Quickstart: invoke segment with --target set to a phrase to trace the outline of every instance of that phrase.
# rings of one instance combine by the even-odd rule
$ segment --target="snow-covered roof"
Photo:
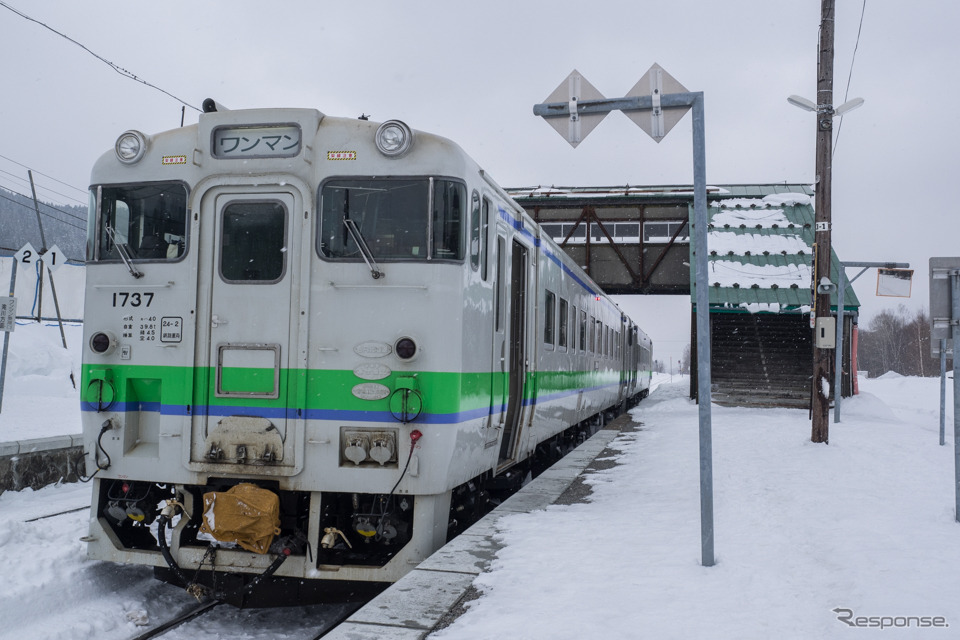
[[[708,209],[708,230],[710,305],[715,310],[782,313],[789,311],[808,312],[812,303],[811,284],[815,217],[812,205],[811,191],[806,188],[801,191],[785,191],[758,197],[722,197],[711,199]],[[844,306],[856,307],[860,304],[852,289],[848,287]],[[836,257],[834,253],[832,264],[833,281],[837,281]],[[691,288],[695,300],[695,275],[691,272]]]

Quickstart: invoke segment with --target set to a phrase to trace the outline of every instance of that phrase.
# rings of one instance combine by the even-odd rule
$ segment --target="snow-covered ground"
[[[80,418],[79,390],[80,380],[82,325],[75,323],[63,325],[68,349],[63,349],[60,333],[56,322],[39,324],[35,322],[18,321],[16,329],[9,334],[7,361],[2,402],[0,406],[0,442],[4,442],[56,436],[80,434],[82,430]]]
[[[712,408],[716,566],[701,567],[697,407],[686,398],[687,382],[662,385],[632,413],[644,428],[615,440],[617,466],[588,476],[593,490],[590,503],[501,518],[504,545],[490,572],[476,581],[483,594],[451,628],[434,635],[441,640],[491,639],[500,637],[566,639],[598,637],[627,638],[823,638],[872,636],[884,626],[882,637],[960,638],[960,523],[955,522],[952,414],[948,414],[947,446],[939,446],[939,379],[904,378],[892,373],[878,380],[861,380],[861,395],[843,403],[840,424],[831,424],[829,445],[812,444],[807,410]]]
[[[505,544],[491,571],[476,581],[482,594],[452,626],[434,635],[441,640],[608,638],[822,638],[875,636],[883,624],[883,638],[954,638],[960,632],[960,525],[955,520],[952,414],[948,415],[947,446],[939,446],[939,380],[888,376],[861,382],[861,395],[843,403],[842,423],[831,424],[829,445],[812,444],[807,411],[713,407],[716,567],[701,567],[697,407],[687,399],[687,379],[659,377],[657,389],[633,413],[644,427],[614,440],[616,466],[590,475],[591,502],[503,518],[500,535]],[[192,602],[183,591],[155,582],[149,569],[87,561],[79,538],[86,533],[87,511],[30,522],[26,520],[90,504],[87,484],[0,494],[0,638],[108,640],[129,638]],[[0,441],[79,433],[78,399],[69,381],[70,369],[78,373],[79,326],[69,329],[70,354],[61,350],[57,328],[23,324],[14,333],[0,425]],[[258,635],[243,617],[211,624],[197,638],[294,637],[280,628],[268,636]],[[321,613],[301,611],[290,619]]]

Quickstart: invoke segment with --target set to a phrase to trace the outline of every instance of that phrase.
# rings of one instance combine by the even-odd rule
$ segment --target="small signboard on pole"
[[[14,331],[16,324],[16,297],[0,297],[0,331],[8,333]]]
[[[911,297],[913,270],[909,269],[885,268],[878,268],[878,274],[876,296],[898,297]]]

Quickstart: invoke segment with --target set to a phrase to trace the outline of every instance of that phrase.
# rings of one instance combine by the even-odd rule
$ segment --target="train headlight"
[[[134,130],[128,130],[121,135],[117,140],[115,144],[115,151],[117,156],[120,161],[126,164],[132,164],[138,162],[143,156],[145,152],[147,144],[146,137],[138,131]]]
[[[91,336],[89,343],[91,350],[95,353],[101,355],[108,355],[117,347],[117,340],[113,335],[105,332],[97,332]]]
[[[412,148],[413,142],[413,132],[404,122],[397,120],[390,120],[380,125],[376,133],[375,139],[378,150],[386,156],[397,158],[403,156]]]

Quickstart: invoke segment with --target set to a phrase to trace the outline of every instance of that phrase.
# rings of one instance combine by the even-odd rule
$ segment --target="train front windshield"
[[[93,192],[87,247],[87,261],[119,261],[125,258],[135,261],[177,260],[184,254],[186,247],[187,191],[183,183],[153,183],[138,185],[99,187]]]
[[[363,260],[351,226],[355,229],[376,260],[462,260],[464,254],[462,232],[464,213],[467,203],[465,186],[459,182],[437,179],[353,179],[332,179],[322,186],[320,195],[321,209],[319,248],[322,257],[337,260]]]

